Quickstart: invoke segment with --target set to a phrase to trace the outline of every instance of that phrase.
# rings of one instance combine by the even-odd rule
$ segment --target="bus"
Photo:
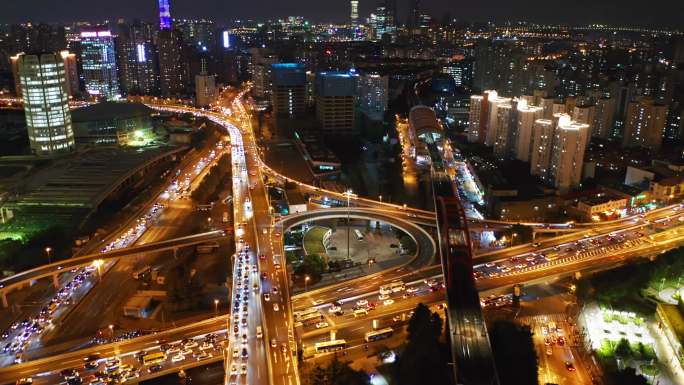
[[[363,241],[364,239],[364,237],[362,233],[357,229],[354,230],[357,240],[359,241]]]
[[[132,277],[137,280],[145,277],[146,275],[151,274],[151,266],[148,265],[141,268],[137,270],[132,273]]]
[[[392,293],[399,292],[405,290],[405,285],[403,281],[395,281],[386,285],[380,286],[380,291],[379,289],[380,294],[384,295],[388,295]]]
[[[312,307],[301,311],[294,312],[293,315],[295,322],[300,322],[302,318],[303,318],[312,314],[320,314],[318,309]]]
[[[367,343],[391,337],[393,333],[393,329],[390,327],[386,328],[380,330],[372,331],[365,333],[365,340]]]
[[[154,352],[143,356],[143,363],[145,366],[161,364],[168,358],[164,352]]]
[[[336,351],[338,351],[346,348],[346,340],[341,339],[337,340],[327,341],[314,344],[316,354]]]
[[[311,313],[300,317],[298,322],[300,322],[305,326],[311,326],[316,324],[322,321],[323,317],[322,316],[319,312],[315,313]]]

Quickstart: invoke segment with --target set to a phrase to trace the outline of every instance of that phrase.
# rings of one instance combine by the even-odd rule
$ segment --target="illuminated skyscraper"
[[[532,106],[528,105],[527,100],[522,99],[517,103],[517,127],[515,135],[514,152],[515,158],[528,163],[530,160],[532,145],[531,147],[534,131],[534,124],[536,120],[542,118],[543,110],[541,107]]]
[[[356,27],[359,25],[358,20],[358,9],[359,1],[357,0],[351,0],[350,3],[351,7],[350,12],[350,23],[352,27]]]
[[[179,31],[171,29],[159,31],[157,43],[159,66],[159,78],[160,88],[162,96],[173,96],[182,94],[186,91],[186,87],[188,76],[187,66],[184,59],[182,37]]]
[[[306,73],[304,68],[301,64],[295,63],[278,63],[271,65],[272,77],[272,92],[271,96],[274,115],[278,117],[300,117],[305,113],[306,105]]]
[[[69,99],[64,62],[60,53],[44,53],[40,54],[21,55],[17,60],[18,72],[20,79],[27,129],[32,152],[39,155],[51,155],[59,152],[70,151],[74,149],[75,145],[69,106]]]
[[[569,114],[558,114],[554,116],[556,127],[553,146],[551,154],[550,173],[550,178],[555,188],[563,192],[567,191],[578,186],[581,181],[583,166],[583,162],[587,139],[590,134],[590,125],[573,121]]]
[[[154,43],[154,28],[152,24],[136,22],[132,24],[119,24],[116,45],[120,81],[123,92],[129,95],[157,95],[159,91],[159,80],[156,45]]]
[[[110,30],[101,28],[96,29],[84,30],[81,33],[81,60],[86,92],[93,97],[110,99],[116,99],[120,97],[120,93],[118,81],[115,50],[113,38]]]
[[[360,109],[369,119],[377,121],[382,121],[388,106],[389,80],[388,76],[376,74],[364,74],[359,77],[359,103]]]
[[[160,26],[160,30],[172,30],[172,23],[170,11],[170,0],[159,0],[159,10]]]
[[[358,75],[353,73],[341,72],[325,72],[317,74],[315,91],[316,93],[316,114],[323,131],[338,133],[350,133],[354,127],[354,108],[356,100],[356,92]]]
[[[623,147],[643,147],[652,149],[656,149],[660,148],[665,128],[668,106],[656,103],[650,98],[643,98],[640,100],[628,103],[623,136]]]

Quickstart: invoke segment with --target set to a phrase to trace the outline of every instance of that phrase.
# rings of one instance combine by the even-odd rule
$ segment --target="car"
[[[281,343],[281,349],[282,353],[286,353],[287,351],[287,344],[285,343]]]
[[[242,337],[242,341],[243,343],[247,343],[248,339],[248,338],[247,334],[243,334]]]
[[[274,294],[278,294],[278,288],[274,286],[272,289],[272,290]]]
[[[316,325],[314,326],[318,329],[324,328],[329,326],[328,322],[324,321],[314,324]]]
[[[368,305],[368,301],[365,299],[361,299],[356,302],[356,306],[363,307]]]
[[[155,373],[161,370],[162,368],[162,366],[160,365],[153,365],[149,367],[148,370],[151,373]]]
[[[181,349],[180,348],[180,347],[176,345],[177,346],[172,346],[167,349],[166,350],[166,354],[169,355],[173,355],[179,353]]]
[[[26,377],[28,378],[22,378],[18,380],[17,379],[16,385],[29,385],[33,383],[33,381],[31,377]]]
[[[553,352],[551,347],[547,347],[546,350],[546,355],[550,356],[554,353]]]
[[[196,358],[197,361],[205,360],[210,358],[214,356],[212,354],[205,351],[201,352]]]
[[[276,312],[280,311],[279,310],[279,305],[277,303],[273,303],[273,310]]]
[[[238,358],[239,356],[239,348],[234,348],[233,351],[233,355],[232,353],[233,358]]]
[[[396,315],[398,316],[395,316],[392,318],[393,322],[397,322],[401,321],[401,315]]]
[[[390,298],[389,295],[385,294],[380,294],[382,295],[379,295],[378,299],[382,301],[383,300],[389,299]]]
[[[340,306],[333,305],[328,309],[329,313],[336,313],[342,310]]]
[[[199,346],[199,345],[195,340],[191,340],[184,345],[185,349],[193,349]]]
[[[263,296],[264,300],[268,302],[269,300],[270,302],[270,294],[268,293],[264,293]]]
[[[248,352],[247,348],[244,348],[244,346],[241,353],[243,358],[247,358],[248,356]]]
[[[189,356],[193,356],[194,354],[192,350],[190,349],[185,349],[180,352],[180,354],[187,357]]]
[[[261,275],[261,279],[264,280],[268,278],[268,276],[266,272],[263,272]]]
[[[565,364],[566,370],[572,372],[574,372],[576,370],[572,362],[566,361]]]
[[[559,346],[563,346],[565,345],[565,341],[564,337],[558,337],[557,342]]]
[[[383,305],[387,306],[392,305],[395,301],[392,299],[387,299],[383,301]]]
[[[230,371],[231,375],[237,375],[238,373],[238,368],[236,364],[233,364]]]
[[[266,258],[265,254],[260,254],[259,257],[260,260],[265,260]]]
[[[242,363],[240,369],[240,374],[242,375],[246,375],[247,373],[247,365],[244,363]]]
[[[214,349],[214,345],[212,343],[208,342],[204,342],[200,347],[200,350],[204,351],[205,350],[210,350]]]
[[[179,362],[185,360],[185,357],[181,354],[179,353],[173,356],[172,355],[171,361],[174,363]]]

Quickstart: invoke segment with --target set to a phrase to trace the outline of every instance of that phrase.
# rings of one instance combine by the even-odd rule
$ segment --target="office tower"
[[[615,115],[615,98],[601,98],[596,100],[594,122],[592,126],[592,136],[604,139],[608,139],[613,130]]]
[[[151,24],[138,22],[133,24],[118,24],[118,35],[115,40],[118,63],[119,75],[122,91],[129,95],[159,95],[159,88],[158,57],[154,40],[154,29]]]
[[[77,62],[76,55],[66,50],[62,50],[60,53],[60,56],[63,60],[64,64],[68,95],[74,97],[80,95],[80,86],[78,74],[78,67]]]
[[[17,24],[11,25],[9,31],[6,42],[9,53],[14,54],[21,52],[57,52],[67,48],[65,30],[63,26],[57,25],[41,24],[35,25],[30,22],[25,24]]]
[[[666,105],[658,104],[651,98],[642,98],[628,104],[625,122],[622,147],[643,147],[653,149],[659,149],[662,142],[662,138],[664,133],[668,109]]]
[[[22,91],[22,96],[30,145],[32,152],[39,155],[52,155],[56,153],[73,150],[75,146],[69,107],[69,100],[64,62],[60,54],[50,53],[21,55],[17,62]]]
[[[217,92],[216,86],[215,75],[209,75],[204,71],[199,74],[195,76],[196,105],[199,107],[207,107],[216,100]]]
[[[324,72],[318,74],[316,78],[316,115],[323,131],[334,133],[348,133],[352,131],[354,126],[354,110],[357,81],[358,76],[351,73],[333,72]]]
[[[531,153],[530,160],[530,170],[531,174],[539,177],[544,181],[548,180],[548,176],[551,159],[551,152],[553,144],[555,124],[553,120],[547,119],[537,119],[533,125],[533,132]]]
[[[507,102],[501,103],[497,103],[495,109],[497,115],[490,115],[492,119],[495,119],[495,122],[492,126],[496,127],[496,136],[494,137],[493,148],[493,152],[496,157],[501,160],[508,158],[512,150],[513,144],[513,139],[515,135],[516,123],[517,124],[515,102],[508,100]]]
[[[358,21],[359,19],[358,9],[359,1],[357,0],[351,0],[350,3],[350,25],[354,28],[358,27],[359,23]]]
[[[159,0],[159,15],[160,25],[159,30],[172,30],[172,20],[170,10],[170,0]]]
[[[110,100],[119,98],[120,94],[117,71],[115,48],[113,38],[110,30],[103,28],[97,28],[81,31],[81,62],[86,91],[90,96],[98,98],[105,98]]]
[[[389,78],[378,74],[370,73],[359,76],[358,80],[359,84],[359,100],[360,110],[370,119],[376,121],[382,121],[388,106]]]
[[[497,93],[493,91],[488,98],[488,107],[489,113],[484,142],[485,146],[494,146],[496,139],[497,141],[498,134],[499,114],[498,110],[500,106],[509,106],[511,103],[511,98],[500,98]]]
[[[529,105],[527,99],[522,99],[518,101],[517,110],[517,117],[515,141],[513,153],[516,159],[526,162],[530,162],[531,157],[532,145],[534,134],[535,122],[543,117],[543,108]]]
[[[159,31],[157,39],[158,45],[159,79],[161,96],[174,96],[182,94],[186,92],[187,76],[187,67],[180,33],[177,30],[170,29]]]
[[[200,19],[201,20],[184,20],[176,22],[176,27],[182,34],[183,43],[193,51],[200,52],[213,52],[217,45],[217,41],[215,33],[216,28],[213,21]]]
[[[375,12],[370,14],[369,21],[369,25],[373,33],[373,40],[380,40],[385,32],[385,13],[386,13],[384,5],[381,5],[376,8]]]
[[[590,138],[593,131],[593,126],[595,118],[595,112],[596,108],[592,105],[583,105],[581,106],[575,106],[572,110],[568,109],[567,111],[572,111],[572,120],[578,123],[585,124],[589,125],[589,134],[584,137],[585,141],[584,146],[587,147],[589,143]]]
[[[421,13],[420,0],[409,0],[409,11],[407,19],[407,26],[411,32],[421,27]]]
[[[252,53],[253,75],[253,84],[254,82],[253,93],[256,98],[270,99],[271,93],[272,71],[272,65],[278,62],[277,56],[262,52],[261,50],[253,50]]]
[[[590,133],[588,124],[581,123],[573,121],[569,114],[558,114],[554,117],[557,127],[555,131],[550,168],[550,179],[556,189],[565,192],[579,186],[582,176],[583,162],[587,139]]]
[[[306,110],[306,73],[303,65],[296,63],[278,63],[271,65],[272,71],[272,92],[271,97],[274,115],[277,117],[288,117],[293,118],[303,116]]]
[[[396,32],[397,22],[397,0],[384,0],[385,14],[385,32],[392,34]]]

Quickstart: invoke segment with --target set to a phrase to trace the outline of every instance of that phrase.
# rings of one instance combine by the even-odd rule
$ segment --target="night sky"
[[[523,20],[536,22],[565,23],[573,24],[602,23],[621,25],[659,26],[674,27],[684,30],[684,0],[560,0],[422,0],[423,7],[440,21],[447,11],[453,17],[467,21],[490,21]],[[251,18],[262,19],[292,15],[301,15],[316,21],[347,21],[349,12],[349,0],[172,0],[172,15],[177,18],[187,17],[191,18],[208,17],[218,22],[236,18]],[[107,18],[114,19],[120,17],[153,20],[156,10],[156,0],[0,0],[0,23],[31,21],[64,22],[78,20],[100,21]],[[360,0],[360,14],[365,18],[378,0]],[[399,21],[405,22],[409,0],[398,0]]]

